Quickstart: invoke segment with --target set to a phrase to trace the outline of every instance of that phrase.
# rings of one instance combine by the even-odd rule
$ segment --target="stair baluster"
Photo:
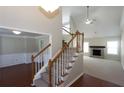
[[[72,35],[72,39],[67,43],[64,42],[63,45],[62,49],[60,49],[57,53],[49,62],[51,64],[48,64],[53,66],[49,66],[49,79],[50,77],[49,81],[49,85],[52,86],[58,86],[63,82],[60,78],[61,76],[61,78],[67,75],[68,73],[65,71],[67,70],[71,67],[69,65],[70,61],[76,52],[78,53],[83,50],[83,43],[82,45],[83,41],[83,34],[77,31],[76,34],[74,34]],[[51,71],[53,67],[54,69],[54,75],[51,74]],[[51,78],[54,78],[54,82],[52,82]],[[74,46],[75,44],[76,42],[76,47]],[[81,35],[82,37],[82,42],[81,39]]]
[[[42,49],[40,49],[42,50],[35,55],[32,55],[31,60],[32,58],[32,83],[34,78],[34,77],[37,72],[43,67],[44,63],[44,53],[51,45],[52,44],[48,44],[47,46]]]

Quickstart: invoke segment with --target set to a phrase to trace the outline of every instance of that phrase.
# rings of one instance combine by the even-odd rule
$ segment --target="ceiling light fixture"
[[[21,34],[21,32],[19,31],[12,31],[13,33],[17,35]]]
[[[59,6],[51,6],[53,5],[49,6],[47,5],[43,5],[39,7],[39,9],[45,16],[49,18],[53,18],[57,15],[59,14]]]
[[[58,6],[53,5],[55,6],[50,5],[52,6],[45,5],[43,5],[39,7],[42,7],[46,12],[51,13],[55,11],[60,7]]]
[[[92,24],[94,20],[95,19],[90,19],[89,16],[89,6],[85,7],[87,8],[86,15],[85,24]]]

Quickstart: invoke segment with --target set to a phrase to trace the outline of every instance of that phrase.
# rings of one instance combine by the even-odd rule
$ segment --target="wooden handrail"
[[[43,49],[41,49],[41,51],[36,54],[36,55],[32,55],[31,60],[32,60],[32,82],[34,78],[34,75],[39,71],[39,69],[41,69],[43,66],[44,65],[44,60],[43,60],[44,58],[42,58],[43,57],[43,54],[45,50],[47,50],[51,46],[51,44],[49,44],[45,47]],[[41,59],[42,61],[40,61],[40,63],[38,61],[36,61],[37,59],[36,58],[38,58]],[[39,58],[39,56],[41,57]],[[40,56],[40,55],[42,55]],[[42,56],[42,57],[41,56]]]
[[[67,45],[68,45],[74,40],[77,35],[78,34],[74,34],[74,35],[70,41],[69,41]]]
[[[77,34],[74,34],[74,35],[70,41],[66,44],[63,46],[65,47],[63,47],[59,50],[58,51],[55,55],[54,57],[53,55],[53,59],[52,57],[51,62],[54,62],[56,58],[58,58],[61,54],[63,51],[63,49],[64,51],[66,47],[69,46],[70,43],[76,38]]]
[[[65,26],[61,26],[63,27],[71,30],[71,28]]]
[[[47,49],[47,48],[51,46],[51,44],[48,44],[48,45],[41,50],[41,51],[34,56],[34,59]]]
[[[74,54],[74,52],[81,52],[82,49],[83,49],[82,47],[83,47],[83,40],[82,41],[80,39],[82,37],[82,40],[84,36],[84,34],[77,31],[75,34],[71,34],[72,36],[71,40],[70,39],[68,43],[64,42],[63,47],[62,48],[58,50],[58,52],[53,56],[52,59],[50,59],[48,64],[48,71],[49,71],[49,85],[51,87],[51,86],[59,86],[59,84],[61,84],[64,81],[60,79],[60,77],[66,75],[67,73],[66,73],[65,69],[67,69],[69,67],[69,63],[70,61],[69,61],[69,58],[73,57]],[[74,41],[74,39],[76,39],[76,44],[78,45],[76,47],[74,47],[76,50],[71,50],[74,51],[74,52],[71,52],[70,48],[71,49],[71,43],[72,43],[72,47],[73,47],[73,41]],[[80,45],[81,44],[80,41],[82,42],[82,47],[80,47],[81,45]],[[69,52],[71,55],[69,55]],[[59,68],[59,66],[62,66]],[[55,73],[55,74],[52,74],[52,73]],[[58,75],[57,77],[56,75]],[[52,80],[54,81],[52,82]],[[68,57],[70,57],[68,58]]]
[[[70,45],[71,42],[75,39],[77,35],[81,35],[81,33],[77,31],[76,34],[72,34],[74,35],[71,40],[60,49],[58,51],[55,55],[56,56],[52,56],[54,57],[50,60],[53,61],[58,57],[59,57],[59,56],[66,47]]]
[[[64,28],[61,29],[63,30],[69,34],[72,35],[72,33],[68,31]]]
[[[62,52],[66,47],[64,44],[64,47],[63,47],[59,50],[58,51],[55,55],[54,57],[53,55],[53,59],[52,57],[51,62],[54,62],[56,58],[58,58]]]

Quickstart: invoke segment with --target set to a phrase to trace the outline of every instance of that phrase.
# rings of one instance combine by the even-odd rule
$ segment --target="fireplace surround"
[[[90,50],[90,55],[91,57],[104,58],[104,50],[105,46],[89,46]]]

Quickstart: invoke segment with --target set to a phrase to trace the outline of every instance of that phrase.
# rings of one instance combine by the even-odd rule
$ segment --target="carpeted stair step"
[[[35,81],[35,86],[38,87],[48,87],[48,83],[46,82],[41,78],[37,79]]]
[[[43,72],[45,73],[42,73],[42,80],[43,80],[48,83],[49,83],[49,74],[47,72]]]

